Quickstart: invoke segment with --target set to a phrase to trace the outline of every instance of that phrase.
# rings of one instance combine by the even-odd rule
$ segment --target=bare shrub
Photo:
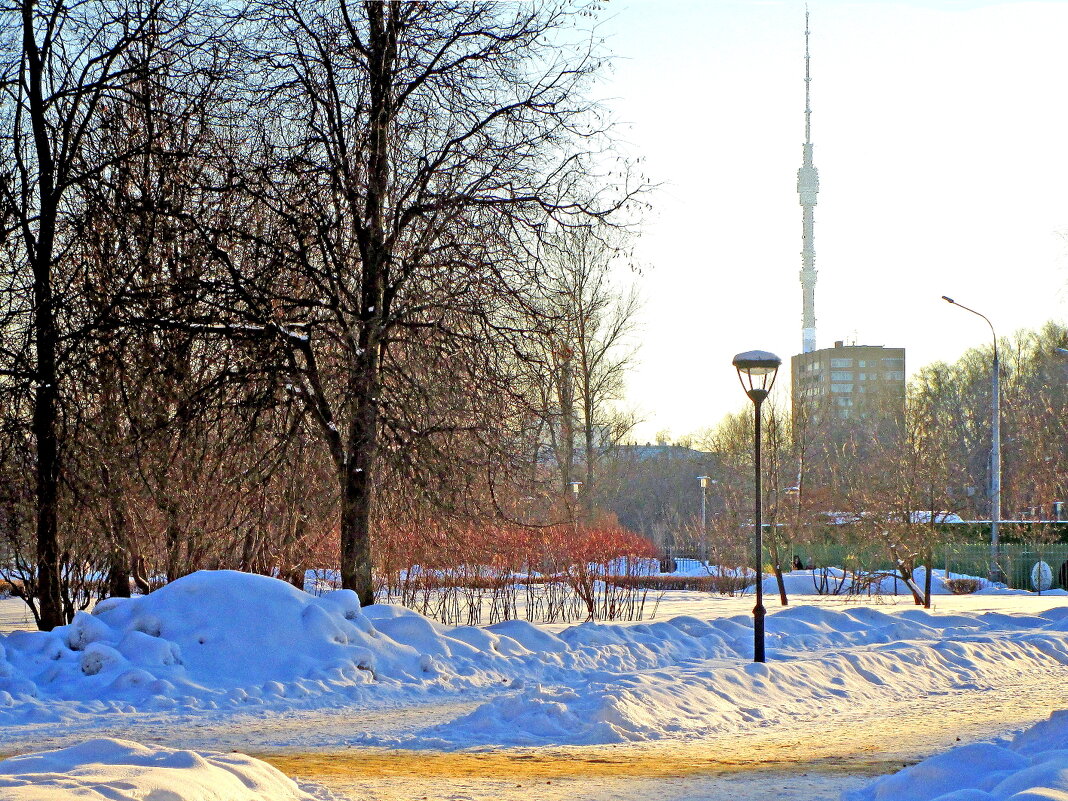
[[[979,579],[971,578],[956,578],[944,580],[945,586],[954,594],[970,594],[974,593],[980,589],[982,583]]]

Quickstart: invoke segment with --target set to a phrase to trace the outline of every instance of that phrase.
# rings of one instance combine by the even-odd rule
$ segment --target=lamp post
[[[701,491],[701,525],[700,542],[698,552],[699,557],[704,561],[707,536],[707,489],[710,483],[716,483],[707,475],[697,476],[700,483]]]
[[[583,484],[581,481],[572,481],[568,483],[571,492],[573,515],[577,518],[577,511],[580,493],[580,489]]]
[[[764,624],[765,610],[763,603],[761,492],[760,433],[761,405],[771,391],[781,360],[778,356],[766,351],[751,351],[737,354],[732,362],[736,369],[743,389],[754,405],[754,453],[755,475],[755,502],[754,506],[755,536],[756,601],[754,609],[754,662],[765,662]]]
[[[1002,582],[1004,578],[1000,565],[999,524],[1001,513],[1001,481],[1000,422],[999,357],[996,333],[990,320],[983,314],[959,303],[947,296],[942,295],[942,299],[949,303],[984,319],[990,327],[993,343],[992,386],[992,433],[990,463],[989,495],[991,506],[991,561],[989,577],[992,582]]]

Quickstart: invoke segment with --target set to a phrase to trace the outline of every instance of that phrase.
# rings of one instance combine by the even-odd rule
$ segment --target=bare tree
[[[250,108],[259,146],[245,172],[247,196],[263,213],[263,229],[219,232],[216,248],[235,278],[235,305],[249,321],[275,332],[287,352],[286,383],[314,421],[336,469],[339,495],[343,585],[372,603],[371,542],[374,491],[380,474],[385,433],[390,448],[412,449],[416,440],[446,438],[459,429],[477,429],[482,420],[451,413],[434,422],[410,418],[404,394],[428,397],[426,364],[447,371],[456,363],[479,367],[479,376],[504,363],[502,349],[523,361],[530,353],[527,321],[532,291],[541,282],[539,244],[549,229],[580,225],[618,210],[632,193],[626,186],[609,197],[592,190],[590,150],[601,146],[603,129],[582,88],[600,62],[589,47],[576,49],[572,23],[577,17],[567,4],[537,6],[442,2],[290,3],[254,3],[249,18],[258,46],[258,105]]]
[[[62,441],[64,391],[78,347],[97,322],[83,317],[71,251],[80,218],[87,210],[87,190],[133,154],[110,147],[105,120],[129,99],[131,86],[167,60],[149,56],[145,43],[153,39],[155,56],[189,44],[178,33],[194,8],[187,4],[176,12],[161,0],[121,3],[90,0],[76,4],[22,0],[6,4],[0,18],[0,172],[0,219],[3,223],[5,311],[9,316],[1,346],[7,375],[16,382],[5,387],[32,396],[31,430],[35,473],[35,555],[30,576],[33,612],[40,627],[49,629],[64,622],[61,553],[59,541],[63,455]]]
[[[547,243],[547,295],[544,308],[537,311],[543,319],[555,321],[554,330],[544,343],[545,362],[552,367],[543,376],[539,394],[563,488],[574,479],[578,462],[583,464],[584,498],[591,507],[598,493],[598,463],[627,436],[636,421],[634,415],[618,408],[624,394],[626,373],[634,365],[637,349],[633,336],[640,303],[635,287],[617,288],[610,273],[615,262],[624,260],[627,252],[615,231],[584,228],[564,232]]]

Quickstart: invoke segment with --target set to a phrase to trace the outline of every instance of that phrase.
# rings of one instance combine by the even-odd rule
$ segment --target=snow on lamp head
[[[737,370],[740,382],[748,397],[755,403],[759,403],[766,399],[772,388],[778,369],[781,364],[781,359],[774,354],[766,351],[755,350],[737,354],[731,362]]]

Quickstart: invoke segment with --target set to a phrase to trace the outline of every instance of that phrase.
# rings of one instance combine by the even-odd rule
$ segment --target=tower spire
[[[814,211],[819,187],[818,172],[813,163],[813,145],[811,139],[810,74],[809,27],[809,12],[806,5],[805,18],[805,139],[803,147],[803,163],[798,171],[797,188],[803,213],[803,229],[802,268],[800,275],[803,293],[803,354],[816,350],[815,329],[814,294],[817,273],[814,262]]]

